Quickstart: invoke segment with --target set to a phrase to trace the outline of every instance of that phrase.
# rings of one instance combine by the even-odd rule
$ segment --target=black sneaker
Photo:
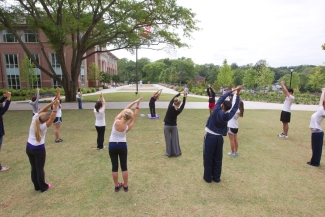
[[[122,183],[118,183],[118,186],[115,186],[115,192],[118,192],[122,186]]]
[[[124,192],[128,192],[128,186],[123,186]]]

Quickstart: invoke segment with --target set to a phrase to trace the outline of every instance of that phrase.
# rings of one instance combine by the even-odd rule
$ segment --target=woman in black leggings
[[[112,164],[112,175],[115,186],[115,192],[119,191],[122,186],[125,192],[129,191],[128,190],[128,182],[127,159],[127,150],[126,133],[131,130],[136,120],[137,114],[138,116],[139,105],[142,98],[138,99],[130,104],[116,116],[115,120],[112,127],[111,135],[109,141],[109,147],[108,149]],[[124,183],[118,183],[118,158],[120,158],[120,161]],[[136,103],[136,107],[134,113],[131,109]]]

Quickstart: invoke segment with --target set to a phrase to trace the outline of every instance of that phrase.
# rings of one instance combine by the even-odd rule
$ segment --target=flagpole
[[[138,94],[138,48],[136,48],[136,92],[134,93]]]

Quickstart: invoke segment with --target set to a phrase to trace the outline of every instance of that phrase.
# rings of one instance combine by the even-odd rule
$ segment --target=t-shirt
[[[294,101],[294,97],[291,95],[287,96],[286,97],[284,103],[283,108],[282,110],[287,112],[291,112],[291,105],[292,105]]]
[[[232,119],[228,121],[227,127],[228,126],[230,128],[238,128],[239,124],[238,126],[238,119],[240,115],[240,110],[238,109]]]
[[[81,92],[77,92],[76,98],[80,98],[79,99],[82,97],[82,93]]]
[[[40,124],[40,128],[41,140],[40,142],[37,142],[35,135],[34,125],[35,121],[35,120],[39,118],[39,114],[37,113],[33,116],[32,120],[32,124],[31,122],[29,133],[28,142],[29,143],[34,146],[38,146],[44,144],[45,138],[46,133],[48,128],[47,129],[46,123]]]
[[[151,98],[149,103],[155,103],[155,102],[157,99],[158,98],[152,97]]]
[[[100,108],[98,113],[94,107],[94,113],[96,118],[95,125],[96,126],[106,126],[105,113],[105,112],[104,108]]]
[[[322,122],[325,116],[325,111],[323,107],[324,106],[320,106],[317,110],[311,117],[309,128],[316,128],[320,130],[322,130],[321,122]]]

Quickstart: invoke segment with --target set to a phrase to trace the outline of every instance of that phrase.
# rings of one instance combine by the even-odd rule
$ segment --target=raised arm
[[[37,103],[40,97],[40,92],[39,94],[40,90],[38,87],[36,90],[36,100],[35,100]]]
[[[168,107],[172,106],[174,102],[174,98],[177,97],[179,97],[181,93],[179,93],[175,95],[170,102]]]
[[[51,106],[55,103],[53,102],[57,101],[57,99],[53,100],[52,102],[48,104],[38,111],[38,115],[39,114],[43,112],[46,112],[50,107],[51,109]],[[55,110],[54,107],[53,110]]]
[[[6,91],[5,95],[4,93],[0,100],[0,103],[2,103],[6,100],[7,96],[8,91],[7,93]]]
[[[320,99],[319,106],[323,106],[324,105],[325,93],[325,88],[322,88],[322,93]]]
[[[182,104],[178,110],[180,114],[184,108],[186,101],[186,99],[187,95],[185,91],[184,91],[183,95],[184,93],[184,95]]]
[[[56,89],[56,99],[60,100],[60,88],[58,86]]]
[[[115,121],[116,119],[119,120],[122,118],[122,114],[125,108],[126,109],[131,109],[133,105],[141,101],[142,99],[142,97],[132,102],[127,106],[116,116]]]
[[[137,104],[136,106],[136,110],[135,108],[134,114],[132,119],[128,125],[128,131],[131,130],[134,125],[135,122],[138,115],[139,107],[140,103],[142,98],[139,98],[136,103]]]
[[[1,108],[0,115],[1,116],[5,114],[5,113],[8,109],[11,102],[11,94],[10,92],[6,92],[8,93],[4,94],[2,98],[7,99],[7,100],[3,108],[2,110]]]
[[[56,117],[56,113],[58,109],[58,106],[60,102],[57,98],[56,100],[53,101],[43,108],[43,109],[47,107],[47,109],[53,105],[53,109],[49,119],[46,122],[47,129],[48,128],[49,128],[53,122]]]
[[[285,85],[285,81],[281,81],[280,83],[282,88],[283,93],[287,96],[290,96],[290,94],[287,89]]]
[[[105,111],[106,105],[105,98],[104,97],[102,93],[101,92],[100,97],[102,101],[102,106]]]

